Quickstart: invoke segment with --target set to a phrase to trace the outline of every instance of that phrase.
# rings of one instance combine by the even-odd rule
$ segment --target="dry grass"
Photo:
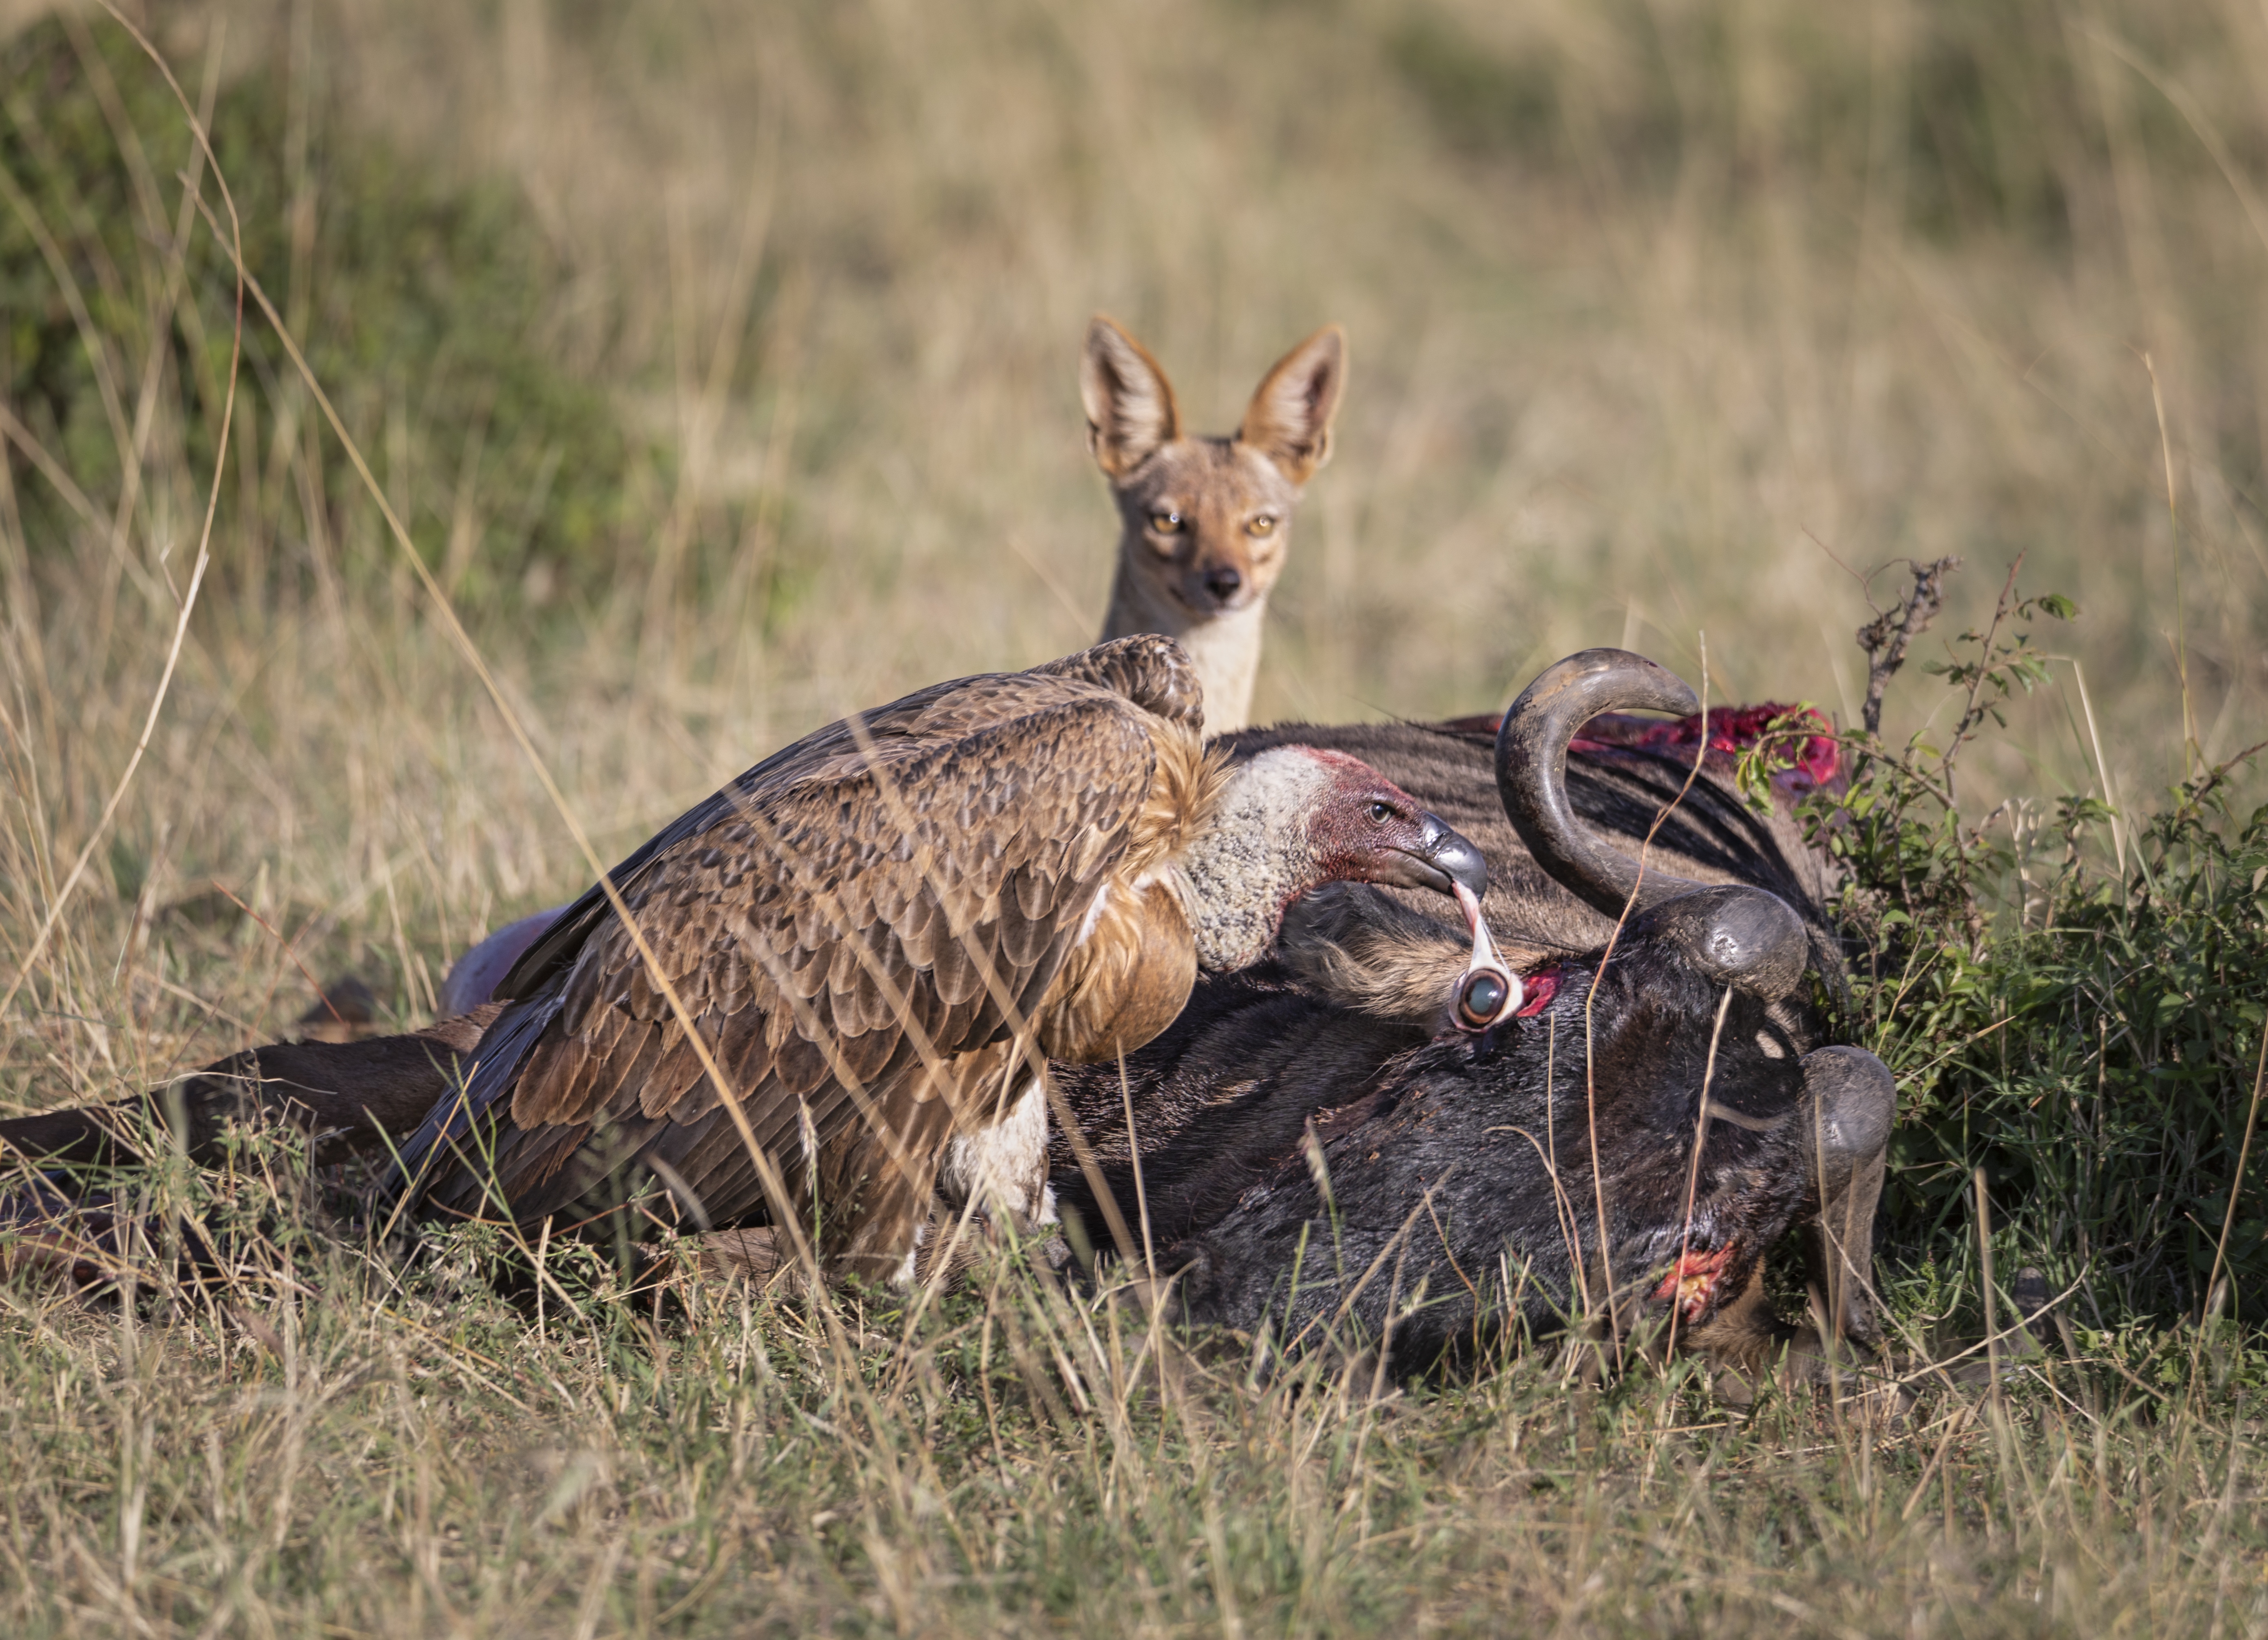
[[[1255,708],[1260,718],[1473,710],[1581,643],[1628,642],[1738,696],[1808,696],[1855,717],[1861,596],[1843,566],[1964,552],[1974,608],[2022,549],[2028,585],[2067,591],[2109,776],[2135,801],[2258,737],[2268,332],[2253,181],[2268,137],[2268,22],[2203,0],[2056,13],[1798,7],[1387,6],[918,4],[479,8],[342,1],[166,11],[160,38],[195,97],[205,66],[281,63],[304,94],[448,175],[514,178],[564,268],[542,335],[649,442],[625,485],[634,550],[608,585],[474,611],[473,629],[600,850],[619,850],[786,737],[924,680],[1062,653],[1097,628],[1116,527],[1081,446],[1072,351],[1087,313],[1108,308],[1153,344],[1201,424],[1222,429],[1270,359],[1323,320],[1349,325],[1355,367],[1333,466],[1309,493]],[[515,1305],[446,1258],[398,1271],[311,1234],[276,1255],[292,1284],[88,1311],[27,1283],[1,1289],[0,1622],[30,1632],[1407,1631],[2257,1632],[2268,1623],[2250,1356],[2138,1385],[2107,1366],[2036,1373],[1994,1408],[1939,1386],[1887,1434],[1794,1407],[1736,1427],[1682,1379],[1648,1375],[1580,1402],[1547,1363],[1379,1405],[1323,1376],[1256,1386],[1230,1366],[1142,1390],[1140,1342],[1009,1275],[901,1339],[887,1316],[836,1346],[804,1311],[711,1289],[662,1319],[591,1276],[569,1310]],[[359,970],[407,1017],[475,931],[584,882],[576,851],[364,497],[314,505],[313,408],[290,380],[247,382],[251,450],[144,758],[103,826],[165,671],[212,479],[185,457],[198,400],[128,328],[106,343],[129,426],[147,383],[148,438],[122,439],[135,504],[102,492],[58,539],[27,539],[20,460],[0,496],[0,982],[11,986],[0,1096],[12,1109],[118,1094],[284,1028],[316,971]],[[1999,792],[2101,789],[2068,663],[1983,774]],[[419,527],[452,532],[414,416],[403,395],[376,469]],[[1920,127],[1973,114],[1998,170],[1934,202]],[[154,179],[165,211],[113,281],[129,311],[163,302],[175,181]],[[1963,39],[1990,72],[1972,104],[1916,97]],[[261,918],[167,911],[217,880]],[[1480,72],[1482,116],[1460,115],[1440,51]],[[1487,110],[1542,83],[1542,111],[1499,129]]]
[[[832,1349],[801,1312],[712,1286],[656,1327],[640,1305],[585,1285],[571,1316],[555,1298],[542,1326],[445,1261],[401,1282],[350,1256],[305,1249],[282,1261],[316,1292],[271,1301],[245,1283],[223,1300],[105,1320],[56,1300],[12,1296],[4,1351],[7,1620],[12,1633],[1104,1633],[1572,1632],[1897,1634],[2255,1632],[2264,1622],[2257,1450],[2221,1416],[2088,1406],[2084,1372],[2029,1379],[2006,1410],[1935,1394],[1895,1433],[1778,1407],[1740,1427],[1682,1380],[1645,1378],[1594,1404],[1546,1365],[1522,1364],[1471,1389],[1373,1403],[1366,1372],[1343,1383],[1319,1371],[1256,1386],[1227,1364],[1158,1382],[1137,1320],[1036,1297],[1012,1273],[902,1335],[897,1316],[846,1311],[848,1349]]]

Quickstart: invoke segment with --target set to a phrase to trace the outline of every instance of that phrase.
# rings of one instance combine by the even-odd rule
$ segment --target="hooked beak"
[[[1454,984],[1451,1002],[1451,1016],[1458,1029],[1478,1034],[1518,1011],[1525,997],[1522,982],[1498,956],[1484,920],[1477,895],[1459,881],[1454,890],[1473,936],[1473,948],[1466,967]]]
[[[1476,900],[1485,893],[1488,882],[1487,864],[1476,845],[1428,812],[1417,816],[1421,837],[1414,848],[1391,849],[1389,858],[1370,880],[1406,887],[1425,889],[1442,894],[1469,894]]]

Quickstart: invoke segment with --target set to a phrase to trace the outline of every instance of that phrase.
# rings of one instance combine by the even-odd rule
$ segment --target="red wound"
[[[1681,1318],[1689,1322],[1698,1320],[1714,1299],[1718,1283],[1732,1255],[1729,1248],[1705,1252],[1689,1250],[1652,1293],[1655,1302],[1676,1301]]]

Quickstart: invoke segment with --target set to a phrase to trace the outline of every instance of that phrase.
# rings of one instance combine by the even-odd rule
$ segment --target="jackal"
[[[1184,435],[1174,391],[1162,368],[1143,346],[1109,318],[1097,314],[1087,331],[1080,378],[1091,450],[1109,481],[1123,520],[1120,551],[1104,638],[1152,632],[1172,635],[1190,652],[1204,683],[1205,732],[1215,733],[1245,725],[1257,668],[1266,602],[1285,562],[1291,514],[1304,485],[1329,456],[1332,423],[1345,378],[1345,339],[1337,324],[1316,331],[1277,363],[1255,391],[1238,430],[1229,438]]]

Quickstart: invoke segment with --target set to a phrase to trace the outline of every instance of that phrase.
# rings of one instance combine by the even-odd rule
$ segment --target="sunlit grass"
[[[473,1247],[436,1245],[406,1271],[313,1237],[221,1289],[146,1291],[138,1310],[101,1310],[16,1285],[0,1367],[9,1390],[5,1467],[12,1631],[195,1630],[715,1633],[761,1631],[1346,1633],[1407,1629],[1748,1633],[1765,1623],[1861,1633],[2245,1631],[2261,1623],[2259,1474],[2242,1396],[2205,1376],[2194,1396],[2137,1394],[2104,1368],[2045,1363],[2019,1371],[1999,1400],[1919,1377],[1908,1416],[1887,1428],[1810,1403],[1771,1403],[1736,1421],[1688,1374],[1639,1372],[1602,1394],[1584,1391],[1549,1351],[1473,1383],[1374,1398],[1371,1369],[1321,1364],[1256,1380],[1233,1348],[1196,1360],[1149,1332],[1138,1309],[1071,1303],[1005,1266],[907,1324],[895,1307],[837,1299],[832,1321],[740,1285],[680,1284],[665,1305],[563,1261],[547,1306],[501,1299]]]
[[[1972,754],[1973,821],[2013,793],[2044,824],[2065,792],[2110,798],[2138,827],[2169,784],[2261,738],[2261,247],[2248,216],[2268,33],[2235,12],[2131,7],[2083,30],[1928,8],[1852,22],[1798,8],[1333,10],[1175,4],[1138,15],[1055,8],[451,8],[353,4],[168,14],[160,38],[191,97],[269,73],[283,143],[371,140],[438,191],[515,188],[510,232],[539,236],[527,345],[619,422],[620,511],[576,560],[522,522],[553,504],[540,446],[470,462],[467,405],[372,357],[327,384],[598,850],[612,855],[797,732],[936,677],[1060,654],[1098,629],[1115,523],[1080,444],[1073,351],[1090,309],[1115,311],[1158,349],[1198,426],[1221,431],[1266,361],[1323,320],[1349,325],[1355,366],[1335,459],[1304,504],[1256,707],[1262,718],[1478,710],[1580,644],[1624,641],[1740,697],[1806,697],[1854,717],[1864,603],[1845,567],[1962,552],[1950,636],[2023,550],[2027,588],[2076,597],[2043,688]],[[1642,1370],[1594,1393],[1548,1350],[1474,1382],[1388,1392],[1321,1358],[1274,1376],[1161,1344],[1137,1307],[1071,1301],[1008,1264],[919,1318],[844,1295],[834,1312],[711,1283],[657,1302],[565,1257],[556,1291],[502,1291],[470,1242],[376,1250],[302,1190],[289,1158],[255,1154],[220,1183],[163,1168],[132,1183],[158,1239],[176,1209],[257,1228],[267,1249],[237,1282],[85,1305],[23,1274],[0,1290],[0,1546],[10,1632],[2255,1632],[2268,1625],[2255,1351],[2124,1293],[1994,1397],[1926,1372],[1895,1424],[1778,1401],[1737,1422],[1684,1372]],[[318,974],[360,973],[396,1019],[423,1019],[447,960],[484,929],[587,879],[569,832],[275,349],[244,375],[212,560],[145,756],[103,826],[165,668],[203,521],[232,303],[208,236],[176,254],[184,127],[122,130],[95,108],[83,138],[144,145],[149,188],[80,213],[15,146],[11,170],[92,317],[53,322],[72,371],[107,372],[120,412],[71,445],[43,387],[13,397],[0,497],[0,986],[13,986],[0,1080],[8,1111],[118,1096],[290,1027]],[[1894,1312],[1933,1347],[1974,1340],[1974,1246],[1955,1192],[1941,1233],[1893,1272]],[[259,238],[285,258],[338,222],[348,165],[279,165]],[[389,243],[454,254],[385,221],[332,288],[380,301]],[[1940,697],[1909,675],[1887,725],[1902,739]],[[84,40],[129,72],[116,25],[82,12]],[[32,298],[0,293],[13,371]],[[8,85],[27,120],[70,85]]]

